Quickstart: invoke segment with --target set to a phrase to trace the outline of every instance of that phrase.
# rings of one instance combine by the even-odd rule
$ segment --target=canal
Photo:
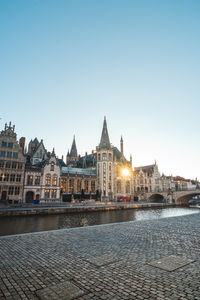
[[[0,217],[0,236],[7,235],[26,233],[53,230],[65,228],[69,228],[89,226],[96,225],[112,223],[132,221],[137,220],[147,220],[164,218],[169,217],[173,217],[185,215],[189,214],[200,213],[200,210],[197,208],[166,208],[162,209],[135,209],[104,211],[93,212],[75,213],[66,214],[46,215],[24,216]]]

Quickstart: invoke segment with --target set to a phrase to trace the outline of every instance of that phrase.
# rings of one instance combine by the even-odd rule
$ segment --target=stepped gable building
[[[134,169],[134,191],[135,193],[148,192],[158,192],[161,190],[160,183],[160,175],[156,161],[155,164],[150,165],[146,166],[136,167]]]
[[[24,174],[25,166],[26,159],[24,155],[24,150],[25,138],[21,138],[18,143],[17,136],[15,132],[15,125],[12,126],[10,121],[9,125],[5,124],[5,128],[1,131],[0,136],[0,201],[5,202],[7,201],[13,203],[17,203],[22,201],[23,191]]]

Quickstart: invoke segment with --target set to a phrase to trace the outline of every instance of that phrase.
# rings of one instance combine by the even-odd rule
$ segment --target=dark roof
[[[86,168],[91,167],[95,165],[96,161],[97,154],[95,153],[90,154],[85,156],[80,157],[78,161],[77,162],[77,167],[80,168]]]
[[[111,147],[111,146],[108,133],[106,118],[104,116],[104,121],[103,126],[101,138],[99,146],[99,149],[110,149]]]
[[[58,164],[59,162],[60,167],[66,167],[67,166],[62,159],[58,159]]]
[[[73,142],[71,147],[70,156],[73,157],[77,157],[78,156],[77,151],[75,139],[75,137],[74,135]]]
[[[151,165],[138,167],[135,167],[134,170],[136,173],[140,171],[140,169],[144,172],[148,173],[152,173],[154,170],[155,164]]]

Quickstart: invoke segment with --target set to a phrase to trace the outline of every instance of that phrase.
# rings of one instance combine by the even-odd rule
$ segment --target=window
[[[22,169],[22,163],[19,163],[18,165],[18,169]]]
[[[50,170],[53,171],[54,171],[54,161],[53,163],[52,161]]]
[[[17,174],[16,177],[16,182],[21,182],[21,174]]]
[[[27,185],[33,185],[33,176],[32,175],[28,175],[27,178]]]
[[[0,161],[0,168],[4,168],[4,161]]]
[[[7,147],[7,142],[3,141],[2,142],[2,147]]]
[[[1,157],[5,157],[6,153],[5,151],[1,151],[0,155]]]
[[[13,158],[18,158],[18,153],[17,152],[13,152]]]
[[[6,166],[4,166],[8,169],[12,168],[11,167],[11,162],[6,162]]]
[[[0,175],[0,181],[3,181],[4,176],[2,172]]]
[[[5,181],[9,181],[9,174],[6,174],[3,176],[4,180]]]
[[[126,193],[128,193],[129,195],[130,191],[130,182],[127,181],[126,184]]]
[[[91,181],[91,192],[94,193],[95,191],[95,181]]]
[[[7,152],[7,157],[12,158],[12,152]]]
[[[74,191],[74,179],[70,179],[69,182],[69,193],[75,192]]]
[[[66,178],[61,178],[61,189],[63,193],[66,193]]]
[[[110,162],[112,159],[112,155],[113,154],[109,153],[109,158]]]
[[[119,180],[117,183],[117,193],[121,193],[121,182]]]
[[[11,148],[13,148],[13,143],[8,143],[8,147]]]
[[[40,158],[42,158],[42,151],[40,151]]]
[[[54,175],[52,179],[52,184],[53,186],[57,186],[57,175]]]
[[[50,198],[50,190],[49,189],[45,189],[45,198]]]
[[[20,187],[15,187],[15,195],[19,195],[20,193]]]
[[[107,154],[105,153],[103,153],[102,159],[105,160],[107,159]]]
[[[15,180],[15,174],[11,174],[10,177],[10,182],[14,182]]]
[[[40,176],[35,176],[35,185],[40,185]]]
[[[56,188],[55,190],[54,188],[51,192],[51,198],[56,198],[57,192]]]
[[[48,186],[52,185],[51,184],[51,175],[49,174],[46,175],[46,180],[45,184]]]
[[[101,160],[101,156],[99,152],[98,156],[98,160]]]
[[[88,193],[88,189],[89,183],[88,185],[88,180],[85,180],[84,185],[84,189],[86,193]]]
[[[18,163],[14,162],[12,164],[12,169],[16,169],[17,168],[17,164]]]
[[[81,191],[81,180],[77,180],[77,193],[80,193]]]
[[[109,171],[111,171],[111,163],[109,166]]]
[[[8,193],[8,195],[13,195],[14,191],[14,187],[13,186],[9,186]]]

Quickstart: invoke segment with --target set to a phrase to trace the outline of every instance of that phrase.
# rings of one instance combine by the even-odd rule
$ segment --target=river
[[[0,217],[0,236],[7,235],[26,233],[44,231],[60,229],[65,228],[70,228],[88,226],[104,224],[121,222],[139,220],[147,220],[164,218],[169,217],[173,217],[196,213],[200,213],[200,210],[197,208],[165,208],[163,209],[131,209],[123,210],[105,211],[77,213],[64,214],[46,215],[25,216],[5,217]]]

